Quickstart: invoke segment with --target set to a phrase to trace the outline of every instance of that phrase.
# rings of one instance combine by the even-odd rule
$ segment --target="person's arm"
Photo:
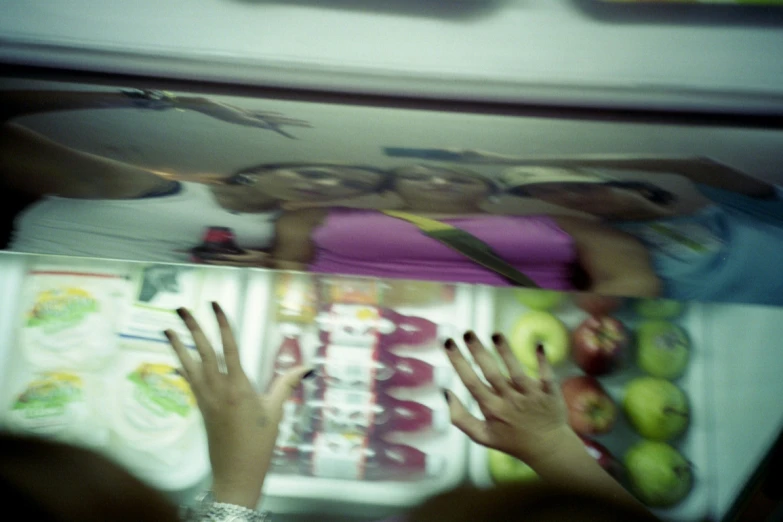
[[[275,242],[272,251],[272,256],[274,265],[277,269],[306,271],[309,265],[315,258],[316,250],[312,234],[328,213],[328,209],[314,208],[290,212],[285,212],[276,223]]]
[[[627,233],[617,230],[599,222],[563,216],[554,218],[558,225],[574,239],[579,262],[590,278],[590,287],[587,291],[598,294],[634,297],[657,297],[661,291],[661,284],[653,269],[648,250],[639,240]]]
[[[565,402],[543,349],[537,352],[539,379],[527,375],[509,346],[504,336],[497,334],[492,337],[496,350],[505,367],[502,371],[498,360],[471,331],[464,335],[467,347],[486,380],[482,381],[452,340],[446,342],[446,352],[460,379],[476,401],[484,416],[483,421],[472,415],[452,392],[445,392],[453,424],[476,443],[504,452],[527,463],[545,482],[573,491],[605,499],[613,503],[625,506],[639,514],[637,520],[657,520],[639,501],[604,470],[588,452],[576,433],[568,426]]]
[[[698,156],[633,156],[626,154],[606,154],[582,155],[571,157],[527,157],[507,155],[479,150],[459,149],[442,149],[451,153],[453,161],[470,164],[521,166],[547,166],[565,168],[592,168],[614,170],[632,170],[645,172],[681,175],[693,182],[764,199],[776,197],[773,185],[748,175],[734,168],[709,158]]]
[[[120,199],[137,197],[162,187],[169,182],[148,170],[98,156],[74,150],[57,143],[35,132],[15,124],[7,124],[0,127],[0,183],[18,191],[34,195],[57,195],[63,197],[89,199]]]

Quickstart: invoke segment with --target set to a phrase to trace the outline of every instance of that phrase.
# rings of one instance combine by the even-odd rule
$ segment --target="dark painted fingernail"
[[[213,311],[217,313],[222,311],[218,303],[214,301],[212,301],[211,304]]]
[[[172,337],[172,333],[168,330],[164,330],[163,332],[166,337],[169,341],[171,341],[173,336]]]
[[[544,347],[543,344],[539,343],[536,348],[536,353],[539,355],[545,355]]]
[[[312,369],[303,375],[302,379],[304,380],[309,379],[315,376],[316,373],[314,369]]]
[[[185,319],[186,317],[187,312],[185,308],[178,308],[176,311],[180,318]]]
[[[446,402],[448,403],[450,402],[450,398],[448,390],[444,389],[443,388],[443,392]]]
[[[456,345],[452,339],[447,339],[445,342],[445,347],[447,350],[451,350],[455,348],[457,346]]]
[[[465,342],[469,343],[472,342],[476,339],[475,334],[471,331],[469,331],[464,334],[463,339],[464,337]]]
[[[493,343],[498,344],[500,344],[502,341],[502,335],[498,333],[494,333],[496,334],[493,334],[491,338],[492,338]]]

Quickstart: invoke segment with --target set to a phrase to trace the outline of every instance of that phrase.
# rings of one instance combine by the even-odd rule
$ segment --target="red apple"
[[[575,363],[586,373],[590,375],[604,375],[612,372],[621,366],[629,341],[629,336],[623,324],[618,320],[609,316],[590,316],[581,323],[573,332],[573,358]]]
[[[606,392],[598,380],[590,376],[578,376],[567,379],[562,383],[561,388],[568,411],[568,423],[578,435],[594,435],[607,433],[613,428],[617,415],[617,409],[612,399]]]
[[[616,311],[623,305],[624,299],[620,297],[606,296],[595,294],[579,293],[574,296],[574,302],[578,307],[591,315],[602,316],[610,314]]]
[[[624,468],[619,460],[604,446],[596,441],[583,436],[580,436],[588,453],[597,460],[598,464],[614,478],[620,482],[623,478]]]

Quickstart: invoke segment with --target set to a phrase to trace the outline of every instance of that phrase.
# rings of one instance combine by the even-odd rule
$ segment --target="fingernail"
[[[185,308],[178,308],[176,311],[180,318],[185,319],[187,312]]]
[[[214,301],[212,301],[211,304],[213,311],[217,313],[221,311],[222,311],[218,303]]]
[[[172,332],[169,330],[164,330],[163,332],[167,339],[171,341],[172,339]]]
[[[314,369],[312,369],[303,375],[302,379],[304,380],[309,379],[315,376],[316,373]]]
[[[455,348],[456,345],[452,339],[447,339],[445,342],[445,347],[447,350],[451,350]]]
[[[543,344],[539,343],[536,348],[536,353],[539,355],[545,355],[544,347]]]
[[[501,334],[497,333],[493,334],[492,337],[491,336],[493,343],[498,344],[500,344],[502,340],[502,338]]]
[[[465,342],[469,343],[474,341],[475,340],[475,336],[473,332],[471,331],[469,331],[465,333],[463,337],[465,341]]]
[[[450,402],[450,398],[448,390],[444,389],[443,388],[443,392],[446,402],[448,403]]]

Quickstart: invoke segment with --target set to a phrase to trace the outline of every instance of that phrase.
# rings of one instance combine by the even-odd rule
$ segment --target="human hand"
[[[295,139],[293,136],[282,130],[281,126],[285,125],[310,128],[311,124],[303,120],[285,117],[278,112],[251,110],[244,109],[225,103],[213,101],[206,98],[192,98],[188,103],[188,108],[209,116],[229,123],[258,128],[272,130],[291,139]]]
[[[560,442],[577,437],[567,423],[567,412],[560,388],[554,381],[553,372],[541,348],[538,352],[539,379],[532,378],[526,374],[502,335],[496,334],[493,339],[497,352],[507,369],[507,376],[493,356],[471,331],[463,336],[472,356],[489,384],[483,383],[451,338],[446,342],[447,354],[461,380],[477,402],[486,420],[480,420],[471,414],[453,393],[446,392],[453,424],[476,443],[502,451],[522,460],[534,467],[534,461],[548,459],[559,450]]]
[[[268,394],[258,395],[242,368],[236,342],[225,314],[217,303],[212,305],[219,326],[223,347],[222,358],[226,371],[221,371],[218,357],[195,319],[186,309],[181,308],[177,311],[191,333],[200,357],[200,362],[192,357],[175,332],[168,330],[164,331],[181,363],[184,375],[191,387],[203,416],[206,428],[213,475],[213,493],[215,501],[233,504],[255,509],[259,501],[264,480],[270,464],[278,433],[278,426],[282,418],[284,403],[308,373],[309,368],[297,367],[275,380]]]

